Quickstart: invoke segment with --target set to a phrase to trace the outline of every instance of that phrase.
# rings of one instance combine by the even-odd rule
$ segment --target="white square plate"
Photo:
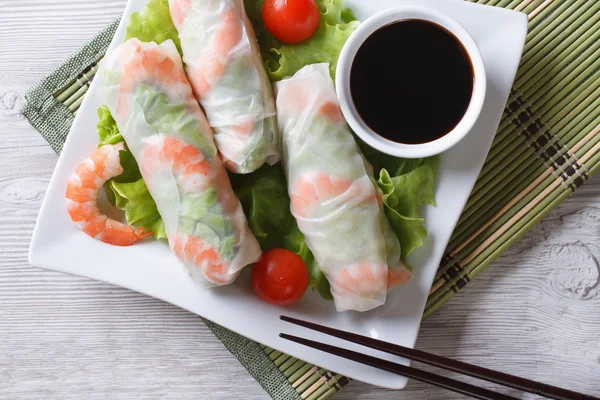
[[[97,118],[96,110],[101,105],[97,93],[98,82],[94,81],[76,118],[46,194],[35,229],[29,255],[30,263],[35,266],[96,279],[143,293],[168,302],[202,316],[247,337],[298,358],[355,379],[375,385],[395,389],[403,388],[406,384],[405,378],[358,364],[280,339],[279,332],[285,332],[337,344],[336,340],[325,338],[278,320],[281,313],[410,347],[414,346],[421,321],[425,303],[438,265],[456,223],[467,200],[488,152],[501,117],[519,62],[527,31],[527,17],[521,13],[454,0],[347,0],[346,6],[351,7],[360,21],[387,7],[417,4],[434,8],[446,13],[463,25],[476,41],[482,53],[487,73],[487,95],[481,116],[473,129],[461,143],[441,156],[436,194],[437,207],[426,207],[425,214],[429,234],[425,246],[412,253],[409,262],[415,266],[415,279],[389,296],[385,306],[366,313],[337,313],[332,302],[323,301],[316,293],[309,293],[295,306],[283,309],[264,303],[252,293],[245,275],[234,284],[214,290],[202,291],[182,270],[166,244],[151,241],[124,248],[110,246],[86,236],[71,221],[66,211],[65,194],[67,180],[78,164],[96,148],[97,140],[95,129]],[[142,9],[147,0],[130,0],[110,49],[123,41],[128,14]],[[390,359],[394,357],[370,351],[374,355]],[[344,347],[353,348],[357,347],[344,342]]]

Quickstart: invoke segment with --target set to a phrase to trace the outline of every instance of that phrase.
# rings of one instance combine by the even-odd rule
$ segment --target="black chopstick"
[[[460,373],[494,383],[557,400],[600,400],[599,398],[568,390],[508,374],[421,351],[340,330],[293,318],[281,316],[282,320],[352,342],[371,348],[430,365]],[[363,362],[361,358],[354,361]],[[401,374],[409,378],[412,376]],[[362,357],[367,356],[357,353]]]
[[[351,360],[409,378],[447,389],[454,392],[466,395],[482,400],[517,400],[517,398],[495,392],[469,384],[421,370],[374,357],[338,347],[290,335],[284,333],[280,333],[280,337],[313,348]]]

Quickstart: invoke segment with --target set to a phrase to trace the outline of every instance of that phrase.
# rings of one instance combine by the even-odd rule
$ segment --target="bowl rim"
[[[351,35],[342,49],[336,69],[336,89],[343,115],[354,132],[364,141],[372,147],[387,154],[398,157],[411,158],[427,157],[441,153],[451,148],[463,139],[473,128],[481,112],[486,95],[487,79],[483,59],[476,43],[466,29],[450,16],[432,8],[423,6],[399,6],[379,12],[364,21]],[[352,64],[359,49],[366,39],[377,30],[390,24],[405,20],[423,20],[431,22],[440,26],[452,33],[462,44],[470,58],[473,69],[474,79],[473,93],[467,110],[457,125],[447,134],[433,141],[417,144],[405,144],[392,141],[381,136],[374,131],[363,121],[354,104],[350,88],[350,76]]]

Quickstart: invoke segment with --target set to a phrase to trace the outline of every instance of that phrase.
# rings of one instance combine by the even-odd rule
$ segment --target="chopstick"
[[[377,350],[448,370],[460,373],[483,380],[556,400],[600,400],[599,398],[508,374],[440,356],[344,331],[289,317],[281,316],[281,320]],[[417,380],[480,399],[512,399],[514,398],[434,374],[349,350],[282,333],[280,337],[289,340],[361,363]]]
[[[317,342],[283,333],[280,333],[280,337],[310,347],[364,364],[390,372],[437,386],[462,394],[483,400],[517,400],[517,398],[495,392],[466,383],[417,369],[367,355],[334,346]]]

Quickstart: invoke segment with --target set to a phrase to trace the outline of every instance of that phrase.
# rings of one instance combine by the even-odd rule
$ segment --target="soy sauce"
[[[462,119],[471,100],[474,83],[474,73],[470,58],[460,41],[451,33],[439,25],[423,20],[407,20],[394,23],[381,28],[367,38],[357,52],[351,68],[350,87],[353,101],[358,112],[365,123],[380,136],[399,143],[414,144],[427,143],[448,134]]]

